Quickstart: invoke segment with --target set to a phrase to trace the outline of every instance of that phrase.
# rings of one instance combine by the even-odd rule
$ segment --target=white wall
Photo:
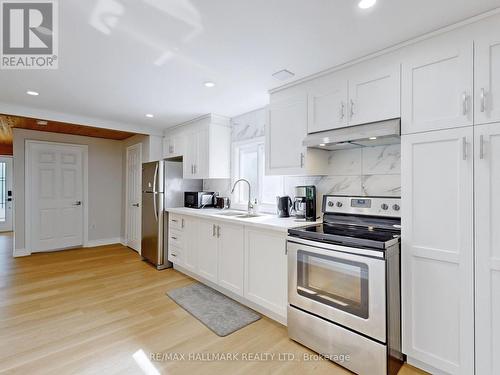
[[[15,210],[14,214],[15,250],[24,250],[25,241],[25,140],[37,140],[88,145],[88,180],[89,218],[88,238],[90,243],[97,241],[115,240],[120,238],[123,218],[122,212],[123,170],[123,142],[119,141],[96,138],[19,129],[13,128],[14,178],[14,188]]]

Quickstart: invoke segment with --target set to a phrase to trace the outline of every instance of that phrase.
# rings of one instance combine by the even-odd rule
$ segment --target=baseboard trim
[[[23,248],[24,249],[14,249],[13,253],[13,257],[19,257],[30,256],[31,254],[32,253],[28,250]]]
[[[109,245],[114,244],[120,244],[122,240],[120,237],[115,237],[117,238],[100,239],[96,240],[89,240],[85,246],[83,247],[93,247]]]

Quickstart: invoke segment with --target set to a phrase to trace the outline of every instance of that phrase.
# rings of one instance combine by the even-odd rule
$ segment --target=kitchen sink
[[[260,217],[264,215],[259,214],[249,214],[245,212],[239,211],[227,211],[225,212],[217,213],[218,216],[224,216],[238,218],[242,219]]]
[[[247,215],[243,212],[239,211],[225,211],[227,212],[223,212],[217,213],[217,215],[222,216],[237,217],[235,216]]]
[[[260,217],[264,215],[256,214],[241,214],[237,216],[235,216],[235,217],[243,219],[250,218]]]

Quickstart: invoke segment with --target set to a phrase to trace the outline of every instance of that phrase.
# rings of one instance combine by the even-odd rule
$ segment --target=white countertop
[[[221,221],[236,223],[244,225],[279,231],[286,233],[289,228],[299,227],[323,222],[319,220],[315,222],[301,220],[301,222],[293,217],[287,218],[279,218],[278,216],[269,214],[258,214],[263,216],[248,218],[240,218],[232,216],[222,216],[220,214],[226,211],[237,211],[235,210],[224,210],[212,208],[200,209],[181,207],[178,208],[167,208],[166,211],[170,213],[193,216],[203,218],[212,218],[216,220]],[[241,211],[242,215],[246,213],[246,211]]]

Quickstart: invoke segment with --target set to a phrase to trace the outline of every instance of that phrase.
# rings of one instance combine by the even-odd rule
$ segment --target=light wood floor
[[[269,319],[264,318],[224,338],[218,337],[203,325],[164,295],[166,291],[190,284],[193,280],[174,270],[157,271],[142,261],[136,253],[120,245],[115,245],[42,254],[12,259],[12,236],[3,234],[0,238],[0,372],[12,374],[154,374],[309,374],[349,374],[346,370],[326,361],[303,361],[303,354],[312,352],[288,339],[285,327]],[[297,361],[218,361],[214,362],[178,361],[151,361],[158,372],[148,372],[140,368],[141,357],[149,358],[155,352],[164,353],[276,353],[294,353]],[[406,365],[399,375],[422,374]]]

